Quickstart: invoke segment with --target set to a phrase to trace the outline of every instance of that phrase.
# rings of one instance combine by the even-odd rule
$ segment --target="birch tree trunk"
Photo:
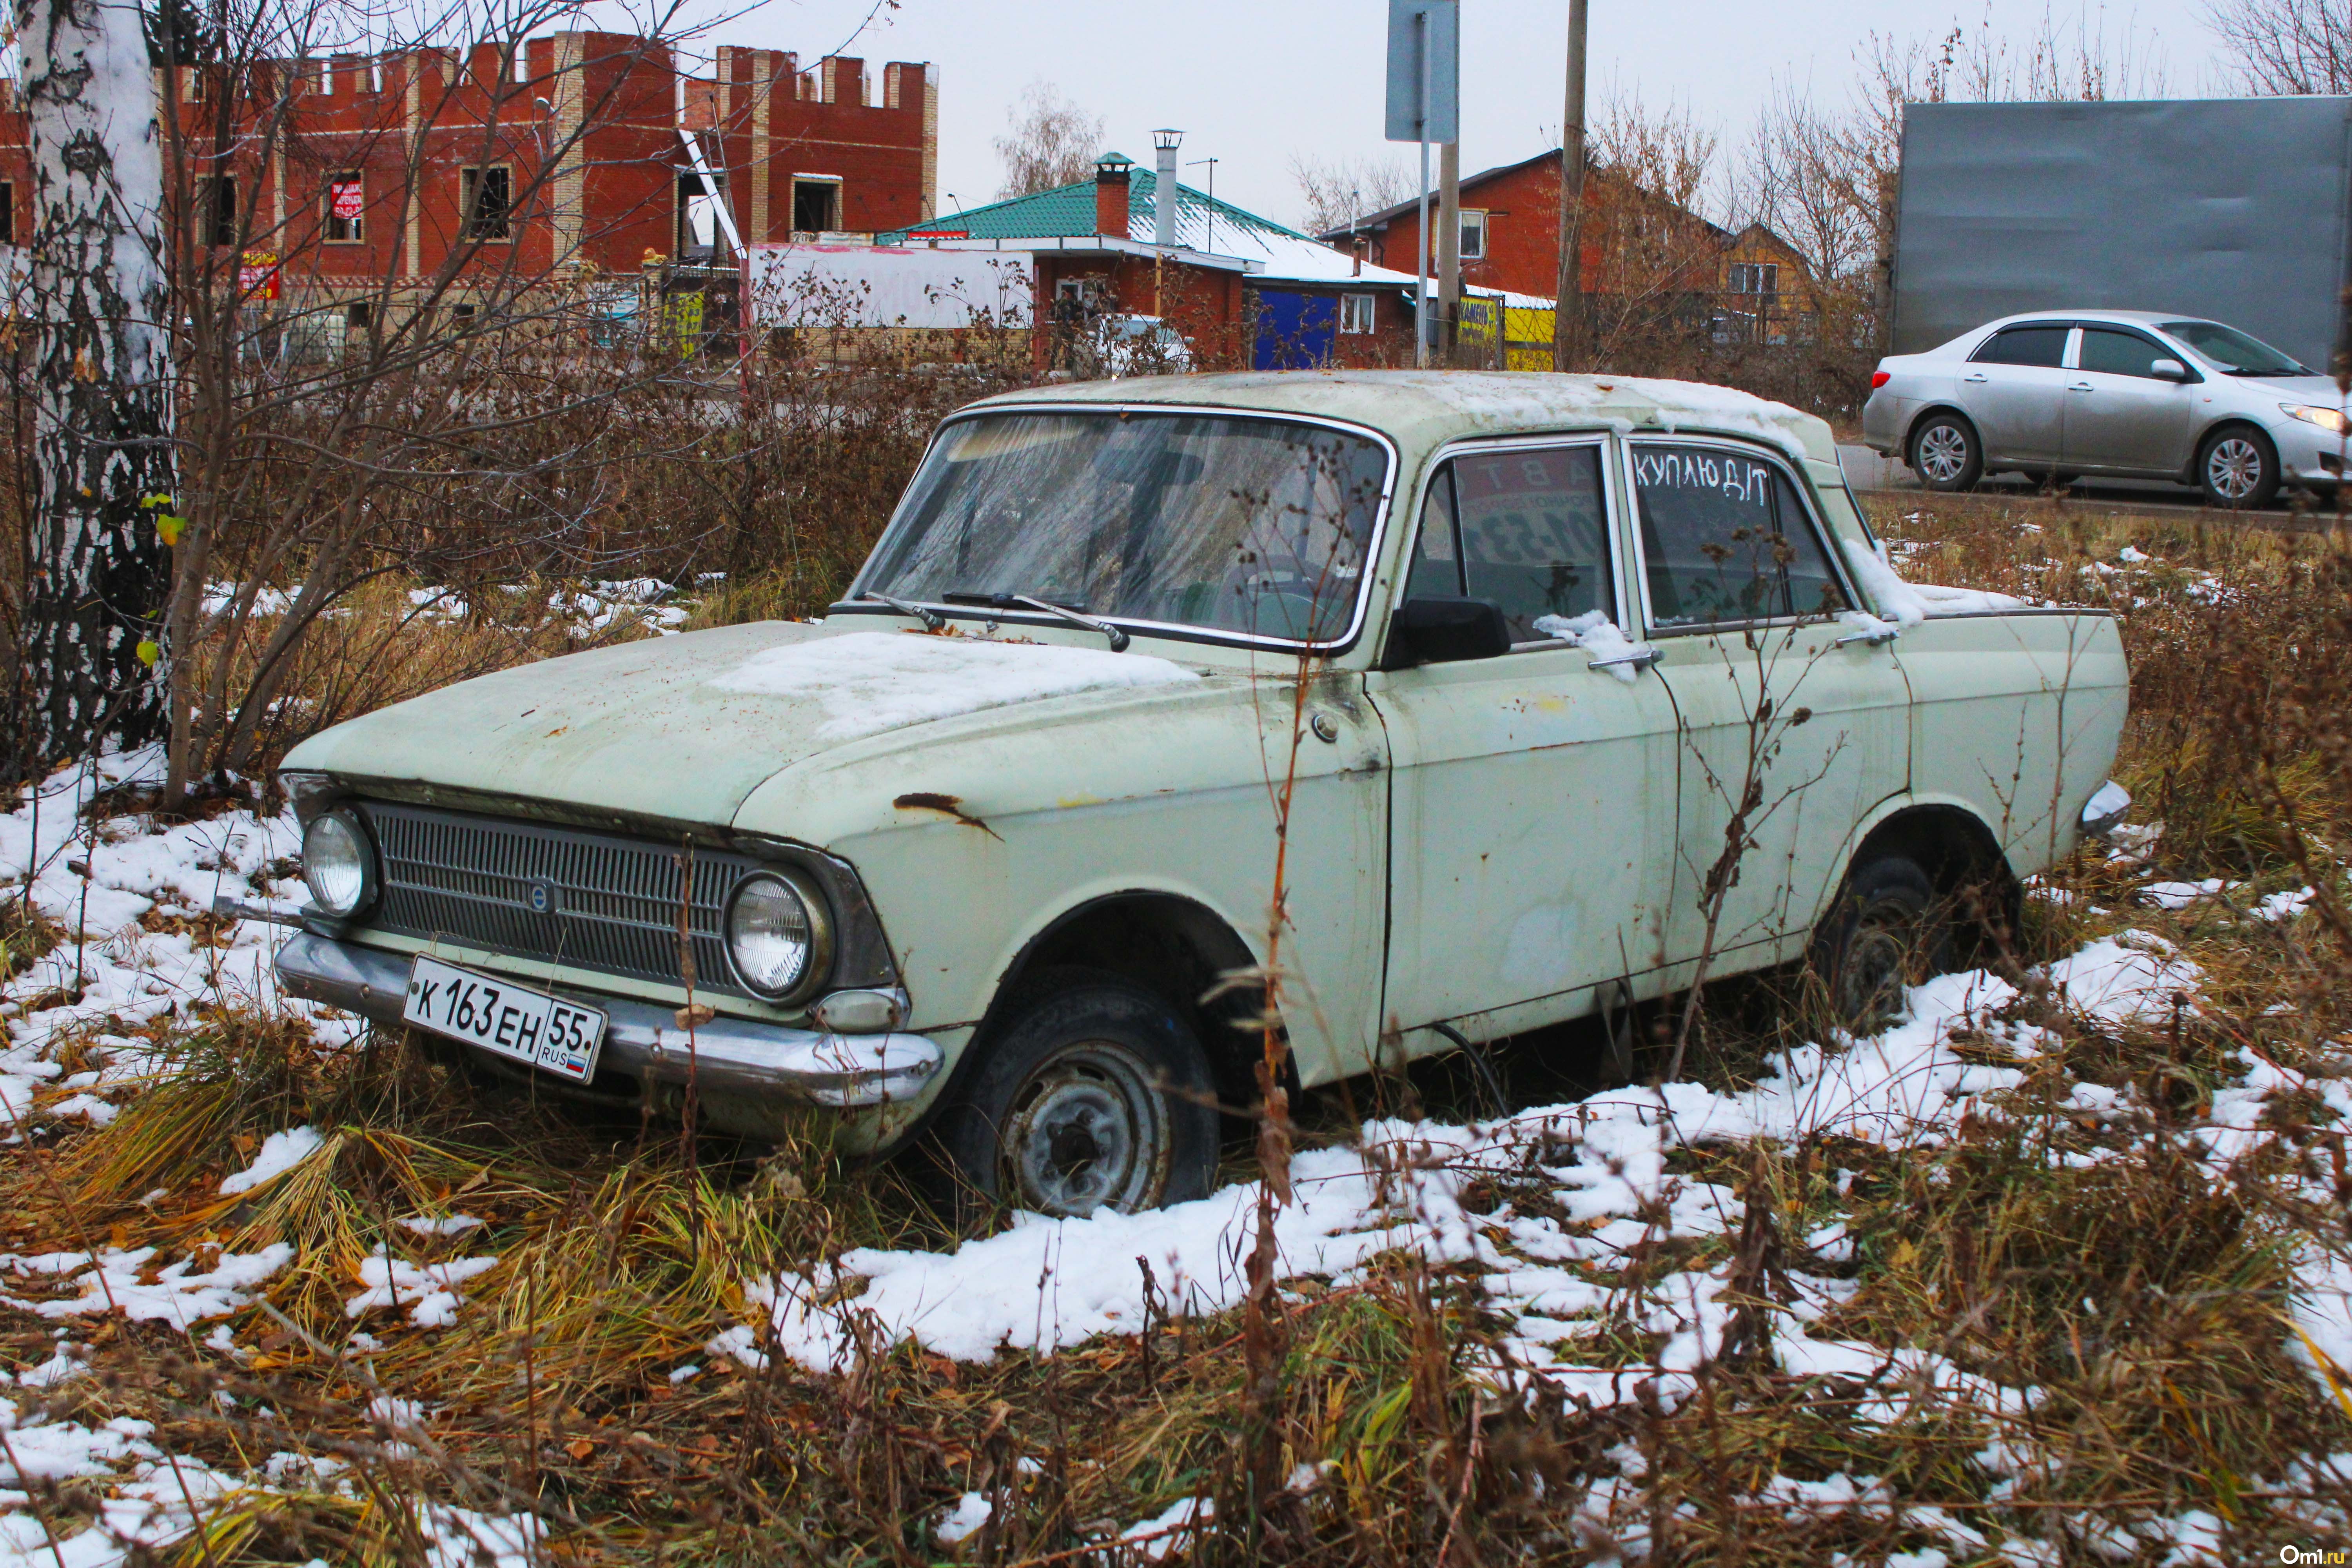
[[[168,291],[161,248],[163,176],[153,71],[136,0],[14,0],[29,130],[35,230],[31,249],[31,305],[37,315],[32,577],[25,596],[22,714],[7,771],[18,776],[106,745],[142,745],[164,734],[167,714],[159,626],[170,582],[164,544],[144,498],[172,492]]]

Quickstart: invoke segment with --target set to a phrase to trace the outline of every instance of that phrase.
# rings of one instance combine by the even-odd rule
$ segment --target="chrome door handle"
[[[1988,381],[1989,377],[1980,372],[1961,377],[1964,384],[1982,384]]]
[[[1857,644],[1872,647],[1881,646],[1894,642],[1900,635],[1900,627],[1890,626],[1850,634],[1835,638],[1833,646],[1841,647]]]
[[[2074,384],[2071,384],[2067,389],[2071,392],[2086,393],[2095,390],[2092,384],[2086,382],[2079,382]]]
[[[1645,647],[1606,657],[1591,658],[1588,663],[1589,670],[1630,666],[1637,668],[1654,667],[1663,659],[1664,649],[1654,647]]]

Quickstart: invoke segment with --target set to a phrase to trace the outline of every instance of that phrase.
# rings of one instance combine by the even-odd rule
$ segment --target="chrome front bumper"
[[[674,1009],[597,994],[589,999],[609,1017],[597,1069],[631,1075],[643,1081],[684,1085],[691,1075],[698,1096],[738,1094],[848,1109],[915,1099],[943,1065],[944,1053],[932,1039],[915,1034],[839,1035],[721,1016],[701,1024],[690,1034],[677,1026]],[[307,931],[292,934],[276,956],[277,974],[288,994],[363,1016],[374,1023],[401,1027],[410,966],[409,956],[321,937]]]

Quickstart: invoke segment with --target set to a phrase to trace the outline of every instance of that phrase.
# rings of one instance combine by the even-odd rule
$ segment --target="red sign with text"
[[[273,251],[248,251],[243,254],[238,279],[240,291],[248,297],[267,300],[275,300],[280,297],[278,257]]]

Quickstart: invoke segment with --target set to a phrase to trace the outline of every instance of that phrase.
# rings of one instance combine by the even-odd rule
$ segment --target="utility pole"
[[[1439,264],[1440,313],[1444,363],[1454,363],[1460,310],[1460,230],[1458,142],[1447,142],[1440,148]]]
[[[1580,228],[1584,197],[1588,0],[1569,0],[1567,58],[1559,219],[1559,262],[1556,289],[1553,361],[1555,371],[1569,371],[1576,361],[1580,314]]]

